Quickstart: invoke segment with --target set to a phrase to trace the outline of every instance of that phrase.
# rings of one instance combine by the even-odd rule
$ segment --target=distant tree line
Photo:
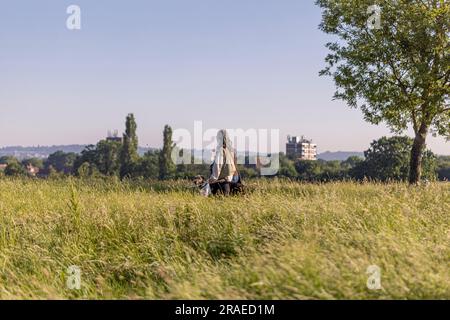
[[[11,176],[36,176],[26,168],[31,167],[38,169],[37,177],[60,177],[71,175],[84,178],[95,177],[115,176],[124,179],[142,178],[163,180],[168,179],[187,178],[199,174],[207,175],[209,171],[209,165],[175,165],[171,158],[172,150],[176,147],[172,140],[172,130],[170,126],[166,125],[163,132],[163,148],[159,150],[149,150],[142,157],[138,153],[138,138],[136,132],[137,126],[133,113],[126,116],[125,129],[122,139],[105,139],[100,141],[95,145],[88,145],[80,153],[57,151],[51,154],[45,160],[34,158],[26,159],[21,161],[11,156],[0,157],[0,165],[7,165],[4,169],[0,171],[0,175]]]
[[[369,149],[364,152],[364,159],[354,155],[343,161],[325,161],[321,160],[315,161],[295,160],[282,155],[280,163],[281,167],[279,175],[291,178],[308,181],[365,180],[386,182],[389,181],[408,181],[409,175],[411,154],[410,149],[413,143],[413,139],[403,136],[395,136],[390,138],[384,137],[372,142]],[[437,156],[429,150],[424,150],[422,156],[423,160],[422,167],[422,180],[434,181],[439,180],[446,181],[450,180],[450,156]]]
[[[138,138],[136,133],[137,127],[133,113],[126,116],[125,129],[122,139],[105,139],[100,141],[95,145],[89,145],[79,154],[71,152],[55,151],[45,160],[33,158],[20,161],[13,157],[9,156],[0,157],[0,165],[6,165],[0,175],[15,176],[61,177],[71,175],[83,178],[116,177],[123,179],[143,178],[148,179],[184,179],[199,175],[209,176],[209,164],[175,165],[171,159],[172,152],[176,146],[172,141],[172,128],[166,124],[163,131],[163,147],[159,150],[150,150],[141,157],[138,153]],[[284,153],[280,153],[280,168],[277,176],[303,181],[320,182],[347,180],[398,181],[407,181],[409,175],[410,151],[413,139],[401,136],[396,136],[390,138],[384,137],[372,142],[368,150],[364,152],[364,159],[353,155],[344,161],[308,161],[289,158]],[[430,181],[439,180],[450,180],[450,156],[436,156],[429,150],[425,150],[423,156],[423,169],[422,178]],[[242,178],[253,178],[259,176],[256,165],[238,165]],[[30,173],[30,168],[38,168],[38,174]]]

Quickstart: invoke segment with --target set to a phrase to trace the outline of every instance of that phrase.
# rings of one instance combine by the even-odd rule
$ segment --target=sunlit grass
[[[274,180],[250,182],[248,196],[232,198],[202,198],[189,189],[189,182],[138,182],[62,180],[13,180],[1,179],[0,187],[0,299],[71,298],[101,299],[106,298],[185,299],[379,299],[393,298],[397,299],[450,298],[450,183],[437,183],[421,187],[410,187],[405,184],[374,184],[334,183],[318,185]],[[382,290],[369,290],[366,285],[368,265],[378,265],[381,269]],[[74,264],[81,268],[81,290],[71,290],[66,287],[66,269]]]

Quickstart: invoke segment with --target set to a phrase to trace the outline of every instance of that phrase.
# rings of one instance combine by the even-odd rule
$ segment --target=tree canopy
[[[317,5],[323,10],[321,30],[338,38],[336,42],[331,42],[326,45],[330,52],[326,58],[327,66],[320,74],[333,77],[337,88],[334,97],[346,101],[351,107],[360,108],[366,120],[374,124],[384,122],[395,132],[400,133],[410,127],[414,130],[415,138],[411,149],[410,172],[409,181],[416,184],[420,179],[421,171],[421,163],[426,137],[430,132],[450,139],[450,108],[449,103],[450,81],[450,50],[449,41],[450,19],[450,4],[444,0],[379,0],[374,7],[374,0],[316,0]]]
[[[121,179],[125,177],[130,176],[134,169],[137,164],[139,158],[138,153],[138,138],[136,133],[137,125],[133,114],[131,112],[126,118],[125,128],[125,132],[123,135],[123,142],[121,152],[121,158],[120,160],[121,164],[120,169],[120,173]]]
[[[172,151],[175,146],[172,140],[172,129],[170,126],[166,125],[163,132],[163,147],[159,155],[160,177],[162,179],[166,179],[172,177],[175,172],[175,165],[172,159]]]
[[[364,152],[365,157],[364,161],[359,162],[350,170],[350,174],[353,178],[358,179],[368,178],[373,180],[382,181],[406,181],[409,175],[410,151],[414,139],[404,136],[395,136],[393,137],[383,137],[372,142],[369,149]],[[429,150],[424,150],[423,159],[423,177],[429,180],[436,180],[436,156]]]

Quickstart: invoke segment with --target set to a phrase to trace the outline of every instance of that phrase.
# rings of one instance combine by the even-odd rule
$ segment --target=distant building
[[[121,143],[123,138],[118,135],[118,131],[116,130],[113,131],[115,132],[108,131],[108,134],[106,140],[109,141],[119,142]]]
[[[0,171],[2,171],[6,169],[7,165],[8,164],[0,164]]]
[[[303,137],[293,136],[294,137],[288,136],[288,140],[286,144],[286,155],[289,157],[302,160],[317,160],[317,145],[312,143],[312,140],[308,140]]]

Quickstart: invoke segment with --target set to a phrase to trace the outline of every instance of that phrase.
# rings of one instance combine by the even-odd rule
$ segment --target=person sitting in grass
[[[236,167],[236,154],[232,148],[231,140],[226,130],[222,129],[217,133],[217,146],[214,160],[211,166],[211,174],[208,182],[210,185],[212,194],[222,194],[226,196],[230,195],[232,182],[233,183],[240,181],[239,174]]]

